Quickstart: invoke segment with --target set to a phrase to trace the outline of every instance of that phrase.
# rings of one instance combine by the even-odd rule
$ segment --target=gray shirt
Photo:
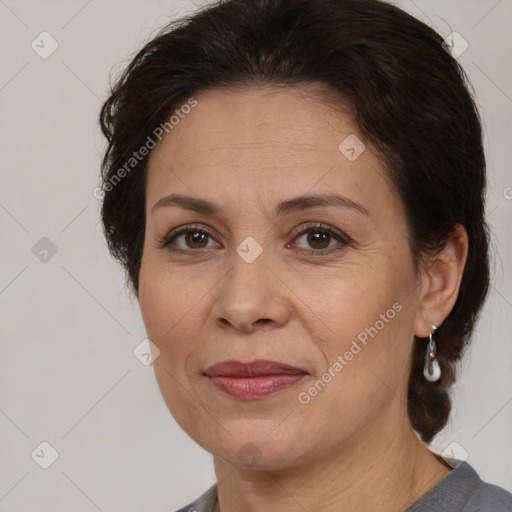
[[[512,494],[500,487],[483,482],[474,469],[467,463],[450,459],[450,464],[455,467],[454,461],[458,465],[447,475],[416,502],[405,512],[512,512]],[[195,501],[176,512],[213,512],[217,499],[217,484],[216,483]]]

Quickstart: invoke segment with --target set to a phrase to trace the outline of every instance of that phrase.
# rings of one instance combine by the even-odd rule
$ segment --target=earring
[[[436,347],[435,343],[433,339],[433,333],[430,333],[426,356],[425,359],[424,371],[423,371],[425,379],[430,382],[434,382],[438,381],[441,375],[441,371],[436,355]],[[438,328],[434,325],[432,325],[434,331]]]

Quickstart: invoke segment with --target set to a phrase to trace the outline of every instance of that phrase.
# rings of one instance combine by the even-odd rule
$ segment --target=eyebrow
[[[309,194],[300,196],[283,201],[278,204],[275,210],[276,217],[282,217],[291,213],[311,209],[317,207],[328,206],[350,208],[360,212],[369,217],[371,217],[367,209],[360,204],[344,196],[337,194],[330,193],[328,194],[313,195]],[[177,207],[203,214],[214,216],[220,216],[220,209],[212,202],[200,198],[175,194],[171,194],[160,199],[153,206],[151,212],[153,214],[157,210],[164,207]]]

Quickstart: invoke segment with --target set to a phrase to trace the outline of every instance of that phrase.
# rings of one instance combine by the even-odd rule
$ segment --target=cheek
[[[168,409],[181,427],[188,432],[192,430],[195,423],[201,420],[201,410],[197,403],[191,399],[193,391],[190,386],[189,377],[186,373],[186,365],[194,349],[193,340],[199,338],[196,331],[201,324],[193,315],[199,310],[193,306],[198,305],[204,292],[198,293],[183,278],[183,274],[173,272],[147,261],[141,266],[139,296],[140,308],[148,338],[159,348],[160,352],[153,365],[157,383]]]
[[[400,265],[401,271],[387,258],[382,258],[382,265],[366,267],[365,271],[353,272],[322,282],[318,282],[308,288],[311,322],[325,327],[310,331],[322,353],[325,366],[316,377],[329,381],[325,387],[329,392],[321,391],[326,400],[339,404],[340,398],[351,409],[356,409],[364,404],[369,406],[376,394],[390,394],[386,386],[392,389],[403,388],[406,381],[411,341],[409,337],[414,321],[414,308],[407,306],[407,296],[410,292],[413,278],[412,267],[408,270],[405,260]]]
[[[179,269],[172,271],[169,267],[165,267],[157,263],[153,265],[149,256],[142,262],[140,278],[139,303],[143,319],[149,338],[158,345],[164,344],[165,340],[172,338],[179,333],[183,333],[189,319],[194,316],[194,309],[200,302],[204,289],[200,290],[188,279],[184,275]]]
[[[320,345],[325,361],[325,367],[298,391],[299,410],[315,418],[316,422],[324,425],[324,433],[334,438],[350,438],[361,426],[371,424],[382,414],[396,407],[400,409],[407,401],[407,385],[410,343],[406,340],[410,322],[407,311],[398,301],[390,303],[383,301],[386,307],[381,307],[381,301],[374,303],[366,303],[367,309],[357,315],[348,313],[337,316],[333,325],[336,335]]]
[[[294,293],[301,298],[310,311],[310,319],[317,318],[319,323],[325,326],[322,333],[327,335],[324,346],[334,349],[341,349],[346,341],[356,338],[361,332],[378,322],[377,328],[381,331],[385,320],[386,330],[390,320],[395,319],[396,313],[393,304],[400,301],[405,284],[401,284],[399,278],[391,278],[387,276],[397,275],[388,267],[362,266],[348,265],[342,269],[338,269],[329,276],[318,279],[312,279],[302,278],[294,283]],[[384,320],[380,319],[380,315],[384,315]]]

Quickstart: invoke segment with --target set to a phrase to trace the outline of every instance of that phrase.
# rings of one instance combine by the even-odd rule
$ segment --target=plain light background
[[[144,366],[132,352],[146,336],[137,303],[129,300],[121,269],[109,257],[99,221],[99,202],[94,195],[104,143],[97,124],[99,110],[106,95],[110,69],[121,70],[135,51],[169,20],[191,12],[205,2],[109,0],[57,1],[0,0],[1,73],[0,78],[0,154],[1,176],[0,199],[1,252],[0,297],[0,437],[0,511],[173,511],[201,495],[215,480],[211,456],[195,444],[176,424],[160,396],[151,367]],[[512,13],[512,0],[402,0],[399,5],[435,28],[444,37],[456,30],[470,45],[459,58],[474,85],[485,127],[490,183],[487,210],[495,245],[495,272],[491,293],[453,393],[454,405],[449,425],[431,446],[436,451],[464,455],[484,479],[512,491],[512,181],[511,169],[512,73],[510,64]],[[56,52],[43,60],[30,45],[45,30],[59,43]],[[47,441],[59,455],[48,469],[41,469],[32,453],[51,453],[41,442]],[[42,262],[33,247],[46,236],[58,251]]]

